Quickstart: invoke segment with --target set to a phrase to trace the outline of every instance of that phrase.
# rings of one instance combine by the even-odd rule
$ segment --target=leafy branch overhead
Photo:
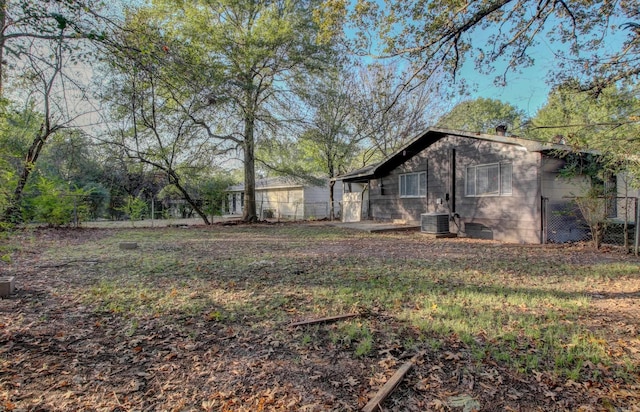
[[[409,60],[418,76],[429,76],[444,69],[455,81],[464,62],[473,61],[478,72],[491,73],[499,66],[504,67],[496,79],[500,83],[506,82],[508,73],[536,64],[531,52],[535,46],[545,44],[557,58],[557,66],[550,70],[554,80],[578,73],[582,75],[583,88],[600,89],[619,80],[635,77],[640,73],[639,59],[640,43],[636,1],[613,2],[609,1],[488,0],[474,1],[459,0],[416,2],[409,0],[387,0],[380,2],[358,1],[353,9],[349,9],[345,2],[331,0],[324,3],[324,17],[333,19],[334,23],[325,24],[325,30],[336,29],[338,20],[347,22],[349,29],[358,32],[351,45],[359,54],[383,57],[401,57]]]

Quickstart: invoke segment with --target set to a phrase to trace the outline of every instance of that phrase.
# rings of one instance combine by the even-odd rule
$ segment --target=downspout
[[[461,232],[460,223],[455,221],[461,217],[456,213],[456,204],[455,200],[456,196],[456,149],[451,148],[449,154],[449,192],[445,194],[445,199],[447,203],[449,210],[449,221],[453,223],[456,227],[456,233],[459,235]]]
[[[428,158],[424,160],[426,164],[425,169],[426,179],[425,186],[425,212],[428,212],[429,207],[429,182],[430,178],[429,173],[429,162]]]
[[[455,204],[456,185],[456,149],[451,148],[449,155],[449,192],[446,197],[449,202],[450,216],[450,220],[456,213],[456,202]]]

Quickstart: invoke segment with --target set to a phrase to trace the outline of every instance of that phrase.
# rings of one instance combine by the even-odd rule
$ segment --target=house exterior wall
[[[542,196],[548,198],[550,203],[566,203],[567,200],[574,197],[583,195],[590,186],[589,178],[586,176],[579,176],[568,178],[560,176],[559,171],[564,165],[564,160],[549,157],[545,157],[543,161],[541,169],[542,183]]]
[[[329,217],[329,181],[320,186],[306,185],[302,183],[292,183],[284,182],[280,179],[274,179],[273,184],[266,183],[257,184],[255,197],[258,219],[286,219],[290,220],[321,219]],[[232,215],[242,215],[244,198],[243,185],[237,185],[229,188],[223,207],[223,212]],[[334,184],[334,205],[335,217],[339,217],[343,190],[342,184]]]
[[[540,175],[541,153],[529,152],[522,147],[498,142],[492,142],[460,136],[449,135],[444,137],[414,156],[382,178],[370,180],[370,214],[373,219],[386,220],[401,220],[418,223],[422,213],[445,213],[457,216],[450,223],[450,231],[473,237],[483,237],[509,242],[540,243],[542,239],[541,218],[542,213]],[[469,166],[506,162],[512,163],[512,191],[511,195],[473,197],[465,195],[466,168]],[[426,171],[426,197],[400,198],[400,174]],[[451,167],[451,158],[455,158],[455,168]]]
[[[310,186],[304,188],[304,219],[321,219],[328,218],[331,206],[333,206],[334,212],[334,216],[337,218],[340,214],[340,202],[342,199],[342,184],[334,184],[334,204],[330,205],[329,184],[325,186]]]
[[[632,222],[636,222],[636,204],[637,200],[640,196],[640,190],[637,186],[639,182],[627,173],[620,173],[616,176],[617,204],[617,218],[622,221]]]
[[[304,215],[304,191],[301,186],[296,188],[256,189],[256,206],[259,214],[262,219],[274,218],[279,219],[302,219]]]
[[[640,188],[637,187],[639,183],[637,179],[635,179],[627,173],[620,173],[616,176],[617,182],[616,180],[617,196],[620,197],[640,197]]]

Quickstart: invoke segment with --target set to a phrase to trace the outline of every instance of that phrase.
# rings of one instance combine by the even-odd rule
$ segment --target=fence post
[[[544,197],[542,197],[541,220],[543,221],[541,222],[542,226],[541,230],[542,236],[542,244],[547,244],[548,242],[548,198]]]
[[[78,212],[77,201],[77,196],[75,195],[71,195],[73,196],[74,204],[74,228],[78,228],[79,224]]]
[[[640,242],[640,228],[638,223],[640,223],[640,208],[638,208],[638,199],[636,196],[636,202],[635,200],[636,208],[636,215],[635,234],[635,238],[633,244],[634,253],[637,257],[638,255],[638,245]]]

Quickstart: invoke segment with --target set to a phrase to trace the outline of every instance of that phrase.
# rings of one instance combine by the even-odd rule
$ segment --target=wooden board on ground
[[[324,323],[331,322],[344,319],[360,316],[360,314],[356,313],[349,313],[351,314],[346,314],[328,317],[316,319],[306,320],[292,323],[288,326],[292,327],[301,326],[319,323]]]
[[[380,404],[390,395],[414,364],[424,355],[424,350],[414,356],[407,362],[402,365],[377,393],[365,406],[362,410],[364,412],[372,412],[380,408]]]

